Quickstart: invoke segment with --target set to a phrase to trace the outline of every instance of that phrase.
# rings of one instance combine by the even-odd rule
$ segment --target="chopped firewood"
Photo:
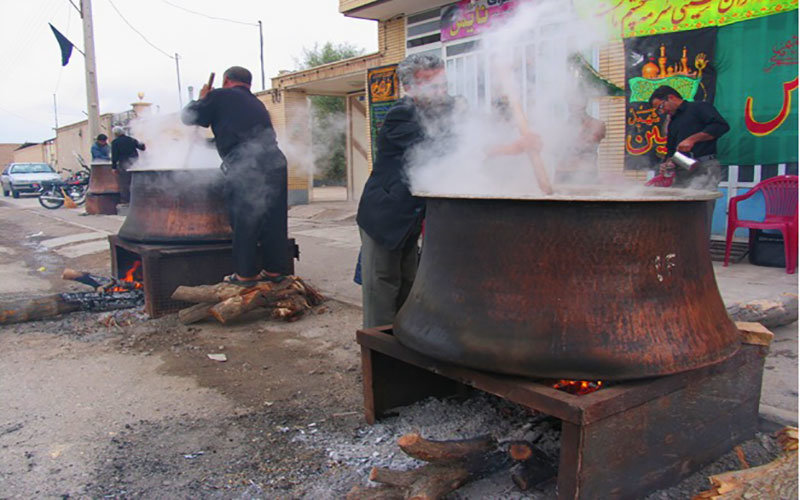
[[[445,441],[435,441],[424,439],[417,432],[400,437],[398,444],[408,456],[430,462],[418,468],[404,471],[376,467],[371,470],[370,480],[384,484],[377,488],[353,488],[347,498],[354,500],[376,498],[398,498],[424,500],[441,498],[466,483],[478,479],[508,466],[507,453],[497,450],[497,442],[488,435],[472,439]],[[371,495],[399,495],[385,497]]]
[[[748,302],[738,303],[727,307],[727,312],[733,321],[757,322],[767,327],[776,327],[790,324],[798,319],[798,294],[783,293],[777,300],[755,300]]]
[[[0,324],[16,323],[57,316],[66,313],[76,311],[80,309],[78,305],[65,302],[60,294],[56,294],[47,296],[0,305]]]
[[[405,498],[405,494],[404,490],[390,486],[367,487],[361,486],[354,486],[346,496],[346,500],[402,500]]]
[[[232,319],[240,316],[246,312],[262,306],[266,305],[267,301],[258,289],[247,294],[235,296],[218,303],[211,308],[211,313],[219,322],[224,324]]]
[[[508,453],[511,458],[518,462],[512,470],[512,480],[521,490],[525,491],[556,475],[556,471],[548,457],[531,443],[527,441],[516,441],[509,444]]]
[[[250,286],[226,283],[190,287],[186,286],[178,287],[172,295],[172,299],[193,302],[199,301],[207,306],[193,306],[179,312],[179,319],[186,324],[212,316],[224,324],[250,311],[257,309],[266,309],[271,318],[292,321],[298,319],[308,310],[324,301],[324,297],[297,276],[287,276],[278,283],[268,282],[257,282]]]
[[[422,468],[427,472],[419,477],[409,488],[407,496],[408,500],[432,500],[441,498],[447,494],[457,489],[468,481],[470,474],[466,469],[459,467],[435,465],[429,465]]]
[[[787,427],[779,431],[778,439],[784,449],[778,458],[764,465],[715,475],[708,478],[714,488],[697,494],[692,500],[720,499],[763,498],[775,499],[797,498],[798,494],[798,429],[793,427]]]
[[[741,335],[743,343],[755,345],[769,346],[774,338],[774,334],[768,329],[760,323],[752,322],[737,321],[735,324]]]
[[[184,286],[177,287],[171,298],[174,300],[196,303],[206,302],[215,303],[237,296],[245,292],[247,288],[235,284],[227,283],[219,283],[214,285]]]
[[[509,444],[509,454],[512,459],[516,461],[524,461],[529,459],[533,456],[534,452],[534,448],[531,443],[524,441],[516,441]]]
[[[7,304],[0,304],[0,324],[16,323],[52,317],[67,313],[81,310],[97,312],[137,307],[143,304],[143,292],[140,290],[130,291],[105,293],[85,292],[64,293],[17,301]]]
[[[428,462],[449,462],[463,460],[473,454],[491,451],[497,447],[497,442],[490,436],[485,436],[464,440],[440,441],[427,440],[416,433],[410,433],[398,439],[398,446],[409,456]]]
[[[177,314],[180,322],[186,325],[196,323],[212,316],[211,309],[215,304],[211,303],[201,303],[181,310]]]

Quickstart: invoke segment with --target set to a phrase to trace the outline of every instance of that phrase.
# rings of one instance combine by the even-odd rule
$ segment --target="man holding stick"
[[[285,273],[289,262],[287,236],[287,160],[279,148],[269,114],[262,102],[250,92],[252,74],[244,67],[234,66],[224,72],[222,89],[212,89],[213,78],[201,89],[198,100],[190,102],[181,113],[184,124],[211,127],[218,152],[223,161],[221,167],[224,174],[225,197],[233,233],[233,247],[234,273],[225,279],[236,284],[260,281],[279,281]]]

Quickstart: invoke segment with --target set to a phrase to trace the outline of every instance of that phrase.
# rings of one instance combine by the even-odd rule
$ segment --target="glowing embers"
[[[601,389],[604,384],[602,381],[570,380],[562,379],[552,385],[553,388],[575,395],[586,395]]]
[[[129,269],[125,272],[125,276],[116,280],[116,285],[107,290],[113,292],[120,292],[139,289],[143,289],[143,276],[141,268],[142,263],[141,260],[136,260]]]

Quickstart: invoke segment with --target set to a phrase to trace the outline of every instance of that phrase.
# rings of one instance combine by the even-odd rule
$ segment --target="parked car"
[[[20,193],[25,192],[35,192],[40,189],[42,181],[55,181],[61,179],[60,175],[49,165],[45,163],[10,163],[0,176],[0,184],[2,188],[4,196],[11,194],[14,198],[18,198]]]

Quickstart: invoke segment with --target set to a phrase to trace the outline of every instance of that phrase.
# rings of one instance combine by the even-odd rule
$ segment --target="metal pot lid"
[[[470,199],[503,200],[568,201],[614,202],[659,202],[682,201],[707,201],[716,199],[722,196],[722,192],[716,191],[670,188],[634,186],[626,188],[621,188],[617,186],[603,185],[594,186],[554,185],[554,194],[546,195],[541,193],[518,195],[472,194],[460,193],[436,193],[428,191],[412,191],[415,196],[426,198]]]

